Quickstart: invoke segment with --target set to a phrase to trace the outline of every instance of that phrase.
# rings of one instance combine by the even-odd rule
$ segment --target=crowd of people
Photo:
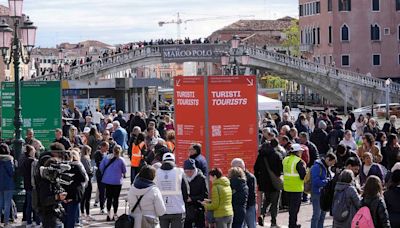
[[[86,110],[82,113],[76,108],[71,111],[63,109],[63,127],[55,130],[55,138],[48,150],[35,138],[34,129],[27,129],[23,155],[16,162],[12,150],[4,143],[0,145],[0,174],[4,180],[0,184],[0,207],[3,212],[5,226],[10,227],[10,220],[14,219],[12,198],[15,188],[14,175],[22,175],[26,194],[24,207],[23,220],[27,227],[41,226],[45,228],[82,226],[94,220],[91,214],[92,205],[99,208],[106,221],[117,221],[122,217],[118,212],[123,180],[129,176],[131,185],[126,199],[129,205],[129,213],[134,219],[135,227],[191,227],[249,227],[264,226],[265,218],[269,217],[272,227],[277,227],[286,221],[277,221],[278,210],[289,209],[289,228],[301,227],[297,219],[302,202],[311,202],[313,213],[310,227],[321,228],[327,225],[335,227],[352,227],[352,222],[364,223],[371,222],[376,227],[400,227],[400,208],[396,203],[400,198],[400,149],[395,115],[380,129],[376,120],[369,115],[355,118],[351,113],[345,123],[335,111],[326,110],[319,113],[306,110],[295,119],[287,106],[282,115],[266,113],[260,120],[260,146],[255,164],[247,164],[240,158],[232,159],[228,173],[224,174],[221,170],[229,167],[209,167],[201,145],[194,143],[190,145],[182,166],[176,164],[175,151],[175,123],[169,114],[159,115],[138,112],[130,115],[126,120],[123,111],[107,110],[93,112]],[[333,224],[327,224],[324,219],[327,213],[333,216]],[[92,203],[92,194],[97,196]],[[130,176],[127,172],[130,165]]]

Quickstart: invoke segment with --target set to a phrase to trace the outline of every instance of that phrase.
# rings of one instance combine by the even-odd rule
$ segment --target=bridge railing
[[[296,68],[313,73],[318,72],[316,73],[325,74],[329,77],[333,77],[350,81],[367,86],[382,90],[386,88],[385,80],[380,79],[354,72],[345,70],[316,63],[308,61],[303,59],[292,57],[287,55],[274,52],[262,49],[245,47],[246,50],[251,56],[269,60],[286,66]],[[390,91],[394,93],[400,93],[400,84],[396,83],[390,83]]]

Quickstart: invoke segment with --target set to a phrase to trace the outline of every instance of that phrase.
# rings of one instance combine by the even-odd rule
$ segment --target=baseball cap
[[[295,152],[300,151],[304,151],[304,150],[301,145],[296,143],[297,144],[292,144],[291,149],[291,151]]]
[[[83,131],[83,133],[89,133],[91,129],[89,127],[85,127]]]
[[[162,161],[171,161],[175,162],[175,158],[174,154],[170,153],[165,153],[162,158]]]

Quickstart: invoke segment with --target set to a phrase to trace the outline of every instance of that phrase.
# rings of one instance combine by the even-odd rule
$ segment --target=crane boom
[[[161,27],[166,24],[176,24],[177,26],[177,39],[180,40],[181,38],[181,24],[183,23],[199,21],[218,20],[232,18],[241,17],[239,18],[250,17],[254,17],[254,15],[239,15],[221,16],[210,17],[200,18],[194,18],[190,19],[182,20],[180,16],[180,14],[178,11],[176,20],[174,19],[170,21],[159,21],[158,24]]]

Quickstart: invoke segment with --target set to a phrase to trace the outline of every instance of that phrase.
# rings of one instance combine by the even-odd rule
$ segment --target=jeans
[[[247,209],[245,217],[245,223],[243,224],[243,228],[247,226],[247,228],[256,228],[256,206],[254,205],[247,208]]]
[[[0,191],[0,211],[3,211],[4,209],[4,223],[7,224],[8,224],[10,218],[11,202],[13,195],[14,191],[12,190],[7,190],[5,191]]]
[[[28,225],[32,224],[32,211],[33,213],[33,217],[37,225],[41,224],[40,223],[40,220],[36,213],[35,212],[32,207],[32,191],[30,190],[26,190],[26,207],[25,212],[26,220]]]
[[[323,228],[326,212],[321,210],[320,205],[320,195],[318,194],[311,194],[311,200],[313,209],[313,213],[311,221],[311,228]]]
[[[233,217],[234,216],[225,216],[227,217],[215,218],[216,228],[230,228],[232,227]]]
[[[65,210],[64,223],[65,228],[73,228],[75,227],[76,219],[76,215],[78,210],[79,212],[79,203],[77,202],[72,201],[63,205]]]
[[[185,214],[166,214],[164,215],[159,217],[160,223],[160,227],[163,228],[170,228],[168,227],[175,228],[180,228],[184,227]]]
[[[302,197],[302,192],[287,192],[288,199],[289,203],[289,228],[296,228],[297,226],[297,216],[301,205]]]
[[[279,207],[279,201],[281,192],[280,191],[276,192],[268,192],[264,193],[264,205],[261,210],[261,215],[264,217],[268,209],[268,207],[270,207],[271,215],[271,224],[277,224],[276,218],[277,218],[278,211]]]

